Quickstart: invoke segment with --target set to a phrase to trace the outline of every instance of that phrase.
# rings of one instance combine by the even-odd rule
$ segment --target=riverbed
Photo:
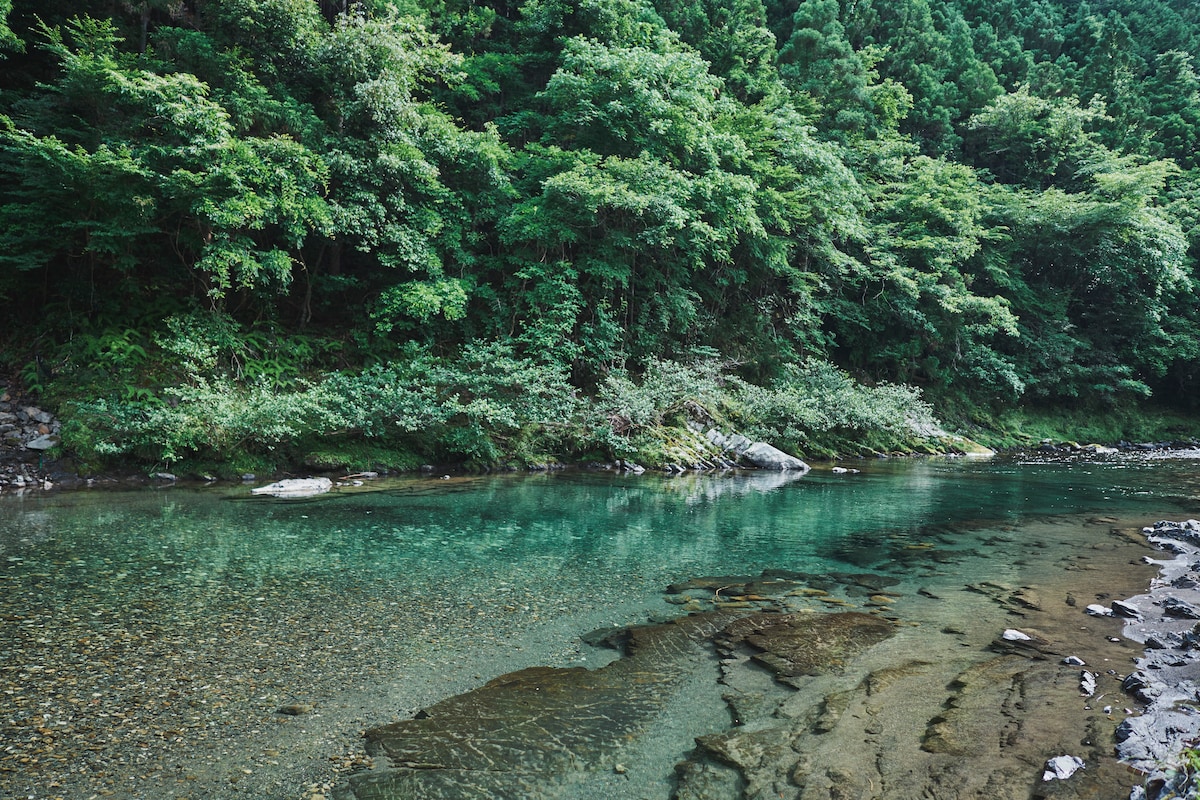
[[[945,687],[1004,655],[993,644],[1003,629],[1026,627],[1098,666],[1109,683],[1129,670],[1141,647],[1120,637],[1119,623],[1085,617],[1086,604],[1142,591],[1152,576],[1139,528],[1160,519],[1197,516],[1196,453],[1145,456],[904,460],[845,463],[857,472],[661,476],[579,472],[552,475],[382,479],[303,501],[255,498],[241,485],[0,495],[0,796],[28,798],[319,798],[349,791],[388,766],[366,754],[361,736],[526,667],[601,669],[621,654],[582,642],[588,632],[706,613],[871,614],[894,625],[894,635],[824,671],[785,681],[701,642],[624,744],[533,782],[545,796],[672,797],[707,782],[718,788],[770,777],[783,797],[819,796],[833,785],[873,787],[882,775],[952,767],[993,753],[963,751],[977,721],[952,710],[993,696]],[[695,738],[728,734],[739,714],[742,729],[771,731],[771,720],[820,713],[831,697],[847,697],[842,719],[862,718],[858,737],[876,744],[844,751],[857,734],[825,720],[818,735],[788,726],[796,763],[765,762],[731,777],[710,753],[697,755]],[[1027,691],[1058,707],[1052,719],[1021,717],[1013,764],[1038,761],[1041,749],[1103,736],[1125,710],[1099,715],[1070,683],[1077,675],[1043,671],[1029,677]],[[692,579],[761,577],[764,571],[789,578],[789,593],[736,602],[708,589],[678,591]],[[842,694],[883,673],[911,702],[899,703],[877,678],[874,699]],[[838,751],[873,765],[841,776],[830,766]],[[1115,799],[1137,778],[1129,775],[1112,786]],[[1105,764],[1095,774],[1122,776],[1120,765]],[[730,705],[730,692],[758,699]],[[676,770],[692,763],[693,783]]]

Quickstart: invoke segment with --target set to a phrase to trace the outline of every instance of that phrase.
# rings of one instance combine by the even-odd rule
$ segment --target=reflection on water
[[[769,568],[815,574],[870,570],[900,577],[898,592],[998,579],[1019,586],[1030,572],[1059,560],[1045,526],[1073,515],[1104,515],[1145,521],[1195,513],[1195,461],[1157,458],[1023,463],[1003,459],[863,462],[858,473],[631,476],[600,473],[379,481],[359,491],[303,500],[252,499],[244,487],[0,496],[0,724],[5,740],[26,742],[39,727],[60,732],[62,761],[46,754],[13,772],[0,770],[0,795],[80,762],[77,750],[100,737],[114,746],[138,746],[143,762],[168,775],[171,753],[211,731],[212,702],[242,709],[221,735],[263,736],[275,706],[297,692],[388,691],[392,704],[419,704],[449,692],[432,677],[442,672],[467,682],[526,664],[582,660],[575,638],[596,626],[664,612],[662,592],[666,584],[698,575],[755,574]],[[122,707],[146,699],[139,722],[111,729],[84,709]],[[216,688],[201,670],[249,677]],[[408,689],[375,689],[402,670]],[[264,784],[257,796],[289,795]],[[31,758],[24,743],[9,755]]]
[[[1195,486],[1186,462],[1030,463],[931,461],[862,463],[862,474],[755,473],[725,476],[636,477],[602,474],[392,481],[382,490],[296,501],[249,498],[240,490],[183,490],[0,496],[0,542],[10,580],[48,566],[60,577],[94,573],[104,565],[123,564],[148,581],[207,581],[223,575],[249,580],[286,575],[336,580],[402,576],[407,580],[442,577],[479,565],[518,571],[524,558],[605,564],[664,574],[698,568],[743,570],[785,564],[811,569],[841,561],[839,554],[884,541],[918,540],[961,525],[1013,523],[1038,514],[1167,512],[1166,506],[1186,505]]]

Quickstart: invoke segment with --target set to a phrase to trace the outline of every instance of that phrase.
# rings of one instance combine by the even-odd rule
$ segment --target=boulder
[[[1113,600],[1110,605],[1113,612],[1117,615],[1131,619],[1138,620],[1142,618],[1141,612],[1139,608],[1131,603],[1120,600]]]
[[[760,469],[785,470],[797,470],[807,472],[810,468],[806,463],[766,443],[756,442],[747,447],[741,455],[746,462]]]
[[[54,417],[51,414],[33,406],[28,406],[21,409],[28,419],[38,423],[50,423]]]
[[[1162,602],[1161,606],[1163,614],[1169,616],[1179,618],[1200,619],[1200,607],[1176,597],[1168,597]]]

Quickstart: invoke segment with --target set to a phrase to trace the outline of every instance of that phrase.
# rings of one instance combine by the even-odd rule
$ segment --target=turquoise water
[[[1024,463],[1008,459],[884,461],[849,464],[861,473],[639,476],[576,472],[554,475],[384,480],[305,501],[253,498],[244,486],[0,495],[0,735],[18,744],[0,757],[0,793],[6,796],[53,778],[80,797],[93,780],[109,780],[121,796],[169,796],[122,786],[121,763],[162,783],[201,760],[217,764],[213,741],[270,750],[272,713],[280,703],[302,698],[327,706],[327,728],[386,721],[508,670],[535,664],[593,663],[598,657],[577,642],[587,630],[675,612],[662,598],[667,584],[698,576],[752,574],[774,568],[806,573],[876,572],[899,578],[898,592],[1000,578],[1019,584],[1027,572],[1058,557],[1045,549],[1045,525],[1102,514],[1135,524],[1196,514],[1196,459],[1124,458]],[[291,797],[286,758],[258,795]],[[119,725],[88,711],[95,706],[127,715]],[[214,702],[230,717],[223,732],[212,728]],[[272,772],[256,760],[245,770]],[[192,780],[224,780],[207,771]],[[133,747],[138,756],[111,755]]]
[[[862,474],[687,476],[672,479],[579,473],[550,476],[406,480],[376,484],[380,488],[298,501],[249,498],[243,489],[174,489],[0,496],[0,544],[6,581],[35,582],[49,592],[97,591],[96,577],[128,594],[142,587],[171,585],[193,595],[199,587],[279,586],[304,579],[355,585],[401,579],[415,591],[432,589],[449,579],[480,573],[495,578],[545,575],[548,569],[634,573],[657,577],[787,566],[799,570],[844,569],[848,565],[889,567],[888,549],[966,525],[1014,523],[1036,515],[1166,513],[1184,508],[1195,461],[1032,463],[927,460],[859,464]]]

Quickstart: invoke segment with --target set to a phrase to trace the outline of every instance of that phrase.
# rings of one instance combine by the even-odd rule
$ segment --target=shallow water
[[[87,797],[97,787],[121,797],[296,797],[329,779],[329,764],[364,727],[394,720],[512,669],[538,664],[595,666],[612,657],[580,645],[578,637],[590,630],[679,612],[662,598],[667,584],[705,575],[755,575],[768,568],[819,574],[872,572],[897,578],[896,595],[936,594],[984,580],[1019,586],[1053,580],[1053,570],[1088,538],[1087,520],[1102,516],[1133,525],[1200,514],[1195,454],[1020,462],[1011,459],[886,461],[846,464],[862,472],[661,477],[601,473],[375,481],[364,488],[301,501],[251,498],[243,486],[0,496],[0,796]],[[689,725],[673,719],[665,772],[637,789],[665,798],[672,759],[726,712],[710,709]],[[979,609],[965,602],[927,615],[946,625],[972,623]],[[312,705],[316,712],[293,718],[274,713],[287,702]]]

